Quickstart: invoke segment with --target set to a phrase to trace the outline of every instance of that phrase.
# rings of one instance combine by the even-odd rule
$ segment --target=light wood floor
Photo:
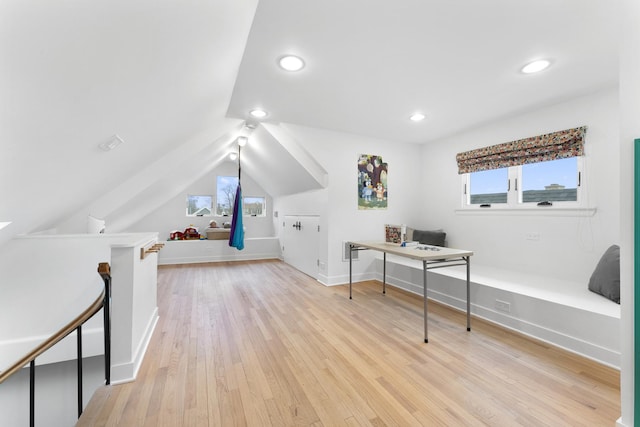
[[[279,261],[260,261],[160,267],[158,281],[159,321],[136,382],[101,388],[91,400],[78,426],[467,426],[613,426],[620,413],[619,372],[473,318],[471,332],[466,331],[464,314],[430,302],[429,343],[423,344],[422,299],[389,287],[384,297],[377,281],[355,284],[353,301],[348,299],[348,286],[326,287]]]

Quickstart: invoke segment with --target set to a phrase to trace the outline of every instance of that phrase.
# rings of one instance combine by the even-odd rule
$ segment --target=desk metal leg
[[[467,300],[467,331],[471,331],[470,322],[470,258],[468,255],[466,258],[465,256],[466,264],[466,280]]]
[[[427,292],[427,261],[423,259],[423,291],[424,299],[423,297],[424,305],[424,342],[428,344],[428,323]]]
[[[352,255],[353,247],[350,243],[349,246],[349,298],[352,299]]]
[[[386,294],[386,252],[383,252],[383,294]]]

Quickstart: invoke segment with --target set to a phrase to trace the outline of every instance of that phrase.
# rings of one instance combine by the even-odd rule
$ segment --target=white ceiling
[[[230,117],[245,118],[252,108],[261,107],[269,111],[266,121],[291,123],[342,131],[396,141],[423,143],[509,115],[533,109],[617,84],[618,75],[616,2],[604,0],[492,0],[474,1],[452,0],[324,0],[315,2],[296,0],[264,0],[259,3],[236,82],[228,112]],[[276,60],[284,54],[295,54],[304,58],[307,66],[299,73],[284,72],[277,67]],[[550,58],[554,66],[538,75],[524,75],[518,71],[528,60]],[[428,116],[422,123],[408,121],[411,112],[420,110]]]
[[[167,172],[181,166],[187,183],[190,174],[201,173],[188,167],[189,156],[195,156],[202,145],[215,143],[239,121],[224,118],[258,0],[28,0],[1,0],[0,5],[0,211],[0,221],[13,221],[0,232],[0,244],[14,235],[53,228],[68,218],[82,213],[79,228],[85,230],[86,210],[115,189],[122,188],[122,193],[108,197],[126,212],[128,201],[140,202],[140,196]],[[101,151],[97,146],[118,134],[125,142],[112,152]],[[105,208],[89,211],[96,217],[105,216]],[[163,163],[150,174],[144,171],[159,162]]]
[[[0,220],[13,223],[0,231],[0,245],[16,234],[52,229],[69,230],[83,229],[87,214],[108,218],[108,224],[130,224],[181,191],[221,161],[250,110],[258,106],[269,110],[268,125],[255,131],[270,145],[245,157],[247,161],[268,165],[251,171],[254,179],[264,181],[272,194],[290,194],[301,183],[316,188],[323,183],[323,172],[273,125],[283,122],[372,136],[378,139],[423,143],[499,118],[617,84],[616,2],[608,0],[485,0],[481,1],[443,0],[137,0],[2,0],[0,8]],[[286,73],[277,68],[276,59],[287,52],[302,55],[308,64],[301,73]],[[527,61],[541,56],[553,59],[553,67],[536,76],[522,76],[517,69]],[[97,146],[116,133],[126,142],[111,152],[101,151]],[[416,124],[407,119],[417,109],[427,114],[427,120]],[[278,174],[285,169],[303,175],[294,179]]]

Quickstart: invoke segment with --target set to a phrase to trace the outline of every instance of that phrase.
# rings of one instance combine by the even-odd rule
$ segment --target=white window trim
[[[493,207],[489,208],[469,208],[457,209],[454,211],[457,215],[498,216],[546,216],[569,217],[589,217],[594,216],[597,210],[595,207],[591,208],[558,208],[553,206],[549,207],[537,207],[509,208]]]
[[[197,217],[211,217],[215,216],[214,213],[215,196],[208,194],[187,194],[187,205],[185,211],[185,215],[190,218]],[[212,212],[209,214],[200,214],[202,215],[194,214],[190,214],[189,211],[189,205],[188,207],[190,197],[210,197],[211,199],[211,207],[208,209]]]
[[[262,218],[267,216],[267,197],[265,196],[257,196],[254,195],[250,196],[243,196],[243,207],[245,203],[245,199],[250,198],[257,198],[259,197],[264,199],[263,214],[261,215],[248,215],[243,213],[243,217],[246,218]],[[213,216],[219,218],[231,218],[232,216],[231,214],[225,215],[218,214],[214,208],[214,213],[210,216]],[[217,205],[214,201],[214,205],[217,209]]]
[[[454,210],[457,215],[505,215],[514,216],[523,215],[556,216],[572,216],[583,217],[595,215],[597,208],[586,206],[586,183],[584,171],[585,157],[581,156],[577,158],[577,171],[580,176],[580,182],[577,188],[577,202],[561,201],[554,201],[552,206],[539,206],[535,203],[521,203],[522,193],[519,188],[522,181],[522,166],[512,166],[508,168],[509,188],[507,192],[507,203],[495,203],[488,207],[482,207],[470,204],[470,173],[461,174],[461,208]]]
[[[245,199],[252,198],[261,198],[264,200],[263,207],[263,213],[260,215],[244,215],[243,213],[243,217],[250,217],[259,218],[266,217],[267,215],[267,198],[266,196],[246,195],[248,196],[243,196],[243,207],[245,204]]]

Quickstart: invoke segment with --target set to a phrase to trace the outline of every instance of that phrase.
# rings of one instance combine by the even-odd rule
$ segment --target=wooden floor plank
[[[464,314],[436,303],[429,303],[430,343],[422,343],[422,301],[419,297],[389,286],[384,296],[377,281],[354,284],[354,300],[348,300],[348,286],[326,287],[280,261],[246,261],[160,267],[158,275],[158,301],[160,318],[137,378],[133,383],[104,387],[95,394],[77,425],[82,426],[133,425],[202,426],[527,426],[613,426],[620,413],[619,371],[474,318],[471,332],[466,331]]]

